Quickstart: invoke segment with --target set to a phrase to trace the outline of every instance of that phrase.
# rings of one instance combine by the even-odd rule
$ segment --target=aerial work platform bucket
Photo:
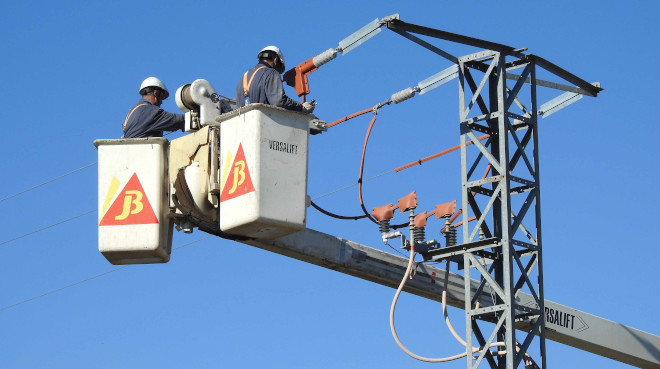
[[[222,115],[217,119],[220,129],[220,169],[221,175],[220,206],[220,229],[224,232],[254,238],[275,238],[302,230],[306,225],[307,171],[308,159],[308,142],[310,123],[315,117],[261,104],[252,104],[238,110]]]
[[[97,140],[93,143],[98,149],[98,167],[99,251],[113,264],[129,264],[162,263],[168,262],[170,257],[173,225],[168,215],[166,177],[167,149],[168,141],[163,138],[142,138],[134,139]]]

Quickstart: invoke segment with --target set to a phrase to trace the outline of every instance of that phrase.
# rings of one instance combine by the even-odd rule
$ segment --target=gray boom
[[[577,310],[545,299],[547,338],[560,343],[641,368],[660,368],[660,337]],[[312,230],[308,229],[279,239],[239,241],[259,248],[394,288],[398,286],[407,266],[407,259],[344,239]],[[440,301],[445,271],[428,265],[420,265],[415,278],[407,283],[405,291],[431,300]],[[449,305],[464,309],[464,281],[461,275],[450,273],[447,293]],[[533,303],[532,296],[522,293],[517,298],[519,304],[526,305]],[[483,293],[481,301],[482,306],[492,305],[489,293]],[[529,330],[529,325],[520,322],[516,329]],[[474,289],[478,287],[478,281],[473,281]]]

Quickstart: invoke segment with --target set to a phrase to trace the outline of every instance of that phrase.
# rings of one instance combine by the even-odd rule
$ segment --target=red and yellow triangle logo
[[[150,224],[158,223],[158,220],[139,180],[135,172],[114,202],[103,216],[98,226]],[[107,201],[115,194],[109,192]],[[112,192],[114,183],[109,190]]]
[[[241,144],[240,143],[235,157],[231,167],[226,167],[224,176],[226,179],[220,198],[220,202],[232,199],[245,194],[255,191],[245,157],[245,155]]]

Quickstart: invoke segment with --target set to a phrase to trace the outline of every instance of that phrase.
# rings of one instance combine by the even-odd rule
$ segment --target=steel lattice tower
[[[474,335],[480,347],[487,347],[496,341],[504,343],[505,359],[493,357],[485,350],[475,359],[468,355],[468,368],[477,368],[484,357],[492,368],[517,368],[534,340],[539,341],[540,367],[545,368],[545,333],[542,278],[542,257],[539,170],[535,62],[519,59],[507,64],[505,54],[501,52],[483,52],[459,58],[459,106],[460,114],[463,234],[465,280],[466,340],[468,347],[472,347]],[[486,285],[494,292],[493,306],[480,307],[475,303]],[[506,70],[524,65],[524,69],[512,88],[507,87]],[[533,296],[537,306],[519,306],[515,298],[522,289]],[[516,338],[515,321],[527,321],[534,326],[520,341]],[[530,78],[530,103],[526,106],[522,103],[521,86]],[[491,333],[486,340],[480,319],[496,323]],[[481,283],[474,291],[469,281],[475,271],[480,277]],[[479,141],[475,132],[485,133],[490,136],[484,145]],[[472,70],[484,73],[481,82],[477,87]],[[481,178],[475,173],[477,168],[486,163],[486,173]],[[523,114],[516,114],[510,111],[514,102]],[[531,222],[535,226],[530,233],[525,226]],[[484,59],[489,59],[490,63],[484,72]],[[476,217],[475,223],[469,222],[471,213]],[[481,114],[473,113],[476,104]],[[476,153],[476,157],[470,156],[468,149]],[[472,63],[476,58],[481,58],[480,63]],[[473,147],[466,146],[470,140],[474,143]],[[523,201],[513,201],[518,197],[523,197]]]
[[[486,362],[491,368],[512,369],[523,363],[546,369],[540,190],[538,138],[538,116],[547,116],[587,95],[596,96],[601,89],[598,83],[591,84],[538,56],[523,53],[508,46],[411,24],[394,19],[386,23],[386,27],[454,63],[443,72],[443,82],[458,77],[461,153],[462,243],[429,252],[424,259],[457,261],[464,270],[466,323],[467,368],[473,369]],[[460,57],[456,57],[419,38],[412,33],[482,48],[482,51]],[[539,107],[537,103],[537,85],[566,92]],[[537,66],[571,85],[537,79]],[[517,297],[522,293],[533,296],[532,303],[519,304]],[[482,349],[472,355],[472,347],[489,348],[501,352],[496,356],[486,349]],[[480,306],[486,292],[491,303]],[[487,134],[486,142],[481,142],[478,134]],[[472,283],[475,278],[480,280],[479,284]],[[512,72],[522,68],[521,74]],[[524,327],[527,332],[515,330]]]

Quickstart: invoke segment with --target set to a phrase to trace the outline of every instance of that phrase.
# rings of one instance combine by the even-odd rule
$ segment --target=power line
[[[357,181],[356,183],[349,185],[343,187],[332,191],[322,195],[316,197],[312,200],[316,200],[345,190],[354,187],[358,185]],[[363,180],[363,182],[367,182],[387,174],[394,172],[395,171],[394,169],[376,175],[369,178]]]
[[[7,244],[25,237],[65,223],[97,211],[97,208],[58,222],[38,229],[10,239],[0,242],[0,246]],[[43,183],[42,184],[13,195],[12,197],[17,195],[28,191],[37,187],[68,175],[88,167],[97,163],[93,163],[91,164],[53,179]],[[328,196],[344,190],[348,189],[357,185],[356,183],[330,192],[320,196],[314,198],[314,200]],[[390,170],[366,179],[362,182],[366,182],[377,178],[384,175],[394,172],[394,170]]]
[[[31,235],[76,219],[94,212],[95,212],[99,209],[97,208],[58,222],[48,226],[35,230],[2,242],[0,242],[0,246],[7,244],[25,237]],[[317,197],[314,200],[328,196],[344,190],[348,189],[357,185],[357,183],[338,189]],[[366,182],[377,178],[384,175],[394,172],[394,170],[390,170],[366,179],[362,182]],[[75,172],[75,170],[71,172],[53,179],[43,183],[44,184],[66,176]],[[81,170],[97,163],[93,163],[82,168],[77,169],[77,171]],[[23,193],[29,191],[30,189],[20,192]],[[36,186],[32,188],[39,187]],[[16,194],[11,196],[16,196]]]
[[[33,297],[24,300],[4,307],[0,308],[0,312],[11,308],[37,299],[63,290],[83,283],[94,279],[114,272],[128,267],[128,264],[96,275],[77,282],[67,285]]]
[[[99,209],[95,209],[89,211],[42,228],[2,242],[0,242],[0,246],[42,231],[62,224],[78,218],[96,211]],[[57,180],[97,164],[99,162],[94,162],[82,167],[67,173],[51,179],[42,183],[27,189],[1,199],[0,202],[19,195],[37,188],[49,183]],[[316,197],[312,200],[317,200],[351,188],[357,186],[359,183],[354,183]],[[396,171],[403,170],[400,168],[389,170],[363,180],[362,183],[367,182]],[[417,161],[412,163],[417,165]]]
[[[0,246],[17,240],[25,237],[42,231],[73,220],[97,211],[99,209],[94,209],[75,216],[56,223],[36,230],[22,235],[2,242],[0,242]]]
[[[40,298],[63,290],[72,287],[79,285],[86,282],[109,274],[123,269],[128,267],[130,265],[125,265],[118,267],[102,273],[84,279],[70,284],[47,292],[27,299],[21,301],[4,307],[0,308],[0,312],[17,306]],[[208,236],[201,239],[199,239],[177,247],[172,250],[174,251],[193,244],[207,239],[214,236]]]
[[[72,171],[67,173],[51,179],[29,188],[24,190],[0,199],[0,202],[2,202],[9,199],[20,195],[40,187],[44,185],[60,179],[77,172],[97,164],[99,162],[94,162]]]

